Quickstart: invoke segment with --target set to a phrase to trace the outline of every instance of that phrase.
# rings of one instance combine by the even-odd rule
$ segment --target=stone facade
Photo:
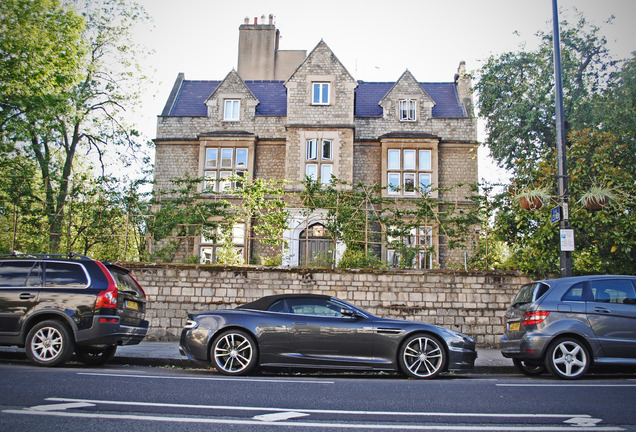
[[[331,295],[352,303],[378,316],[421,321],[450,328],[475,337],[480,346],[497,346],[503,327],[503,314],[521,285],[530,282],[528,278],[512,272],[458,272],[447,270],[420,271],[412,270],[390,272],[328,271],[312,271],[296,269],[226,268],[217,266],[174,264],[156,265],[137,263],[126,263],[142,286],[148,297],[147,316],[150,322],[149,340],[177,340],[189,313],[214,309],[233,308],[266,295],[288,293],[311,293]]]
[[[284,179],[289,192],[301,191],[301,181],[308,175],[324,180],[332,175],[349,183],[379,184],[386,187],[396,177],[403,186],[409,178],[419,183],[429,177],[431,186],[440,188],[477,182],[477,123],[472,114],[471,84],[462,62],[452,83],[420,83],[408,69],[393,83],[371,83],[355,80],[323,40],[307,55],[299,50],[288,56],[278,51],[279,35],[271,21],[240,25],[239,69],[230,71],[221,81],[189,81],[180,73],[157,124],[155,172],[156,194],[170,189],[170,179],[186,175],[218,179],[245,170],[254,178]],[[403,165],[395,169],[388,161],[388,154],[398,151],[403,158],[429,154],[430,167]],[[469,205],[470,187],[465,186],[437,198],[451,199],[462,205]],[[311,226],[294,226],[296,219],[290,221],[290,251],[298,251],[299,236]],[[438,250],[434,261],[444,267],[453,254]],[[289,255],[283,261],[290,265],[298,265],[298,257]],[[320,213],[304,220],[320,224]],[[245,250],[257,250],[259,245],[245,244]],[[403,194],[407,200],[418,199],[417,194]],[[199,255],[199,240],[190,255]],[[215,191],[231,199],[226,189]],[[293,202],[290,193],[290,206],[294,214]],[[443,244],[436,238],[432,244]],[[239,153],[242,165],[238,167]]]

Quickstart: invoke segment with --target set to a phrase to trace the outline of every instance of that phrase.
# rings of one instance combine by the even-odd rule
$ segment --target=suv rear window
[[[74,263],[56,262],[46,262],[46,287],[86,287],[88,284],[88,278],[82,266]]]
[[[548,291],[549,287],[548,285],[539,282],[535,282],[522,286],[522,287],[514,299],[512,303],[513,306],[530,303],[539,299]]]
[[[110,267],[108,268],[112,275],[119,291],[133,291],[140,297],[145,297],[142,290],[133,278],[127,273],[115,267]]]

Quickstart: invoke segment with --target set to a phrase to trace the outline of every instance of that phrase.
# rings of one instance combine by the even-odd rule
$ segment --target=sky
[[[137,0],[146,10],[152,19],[154,28],[140,27],[135,34],[136,41],[155,52],[142,62],[150,79],[137,122],[141,132],[151,139],[155,137],[156,118],[161,112],[178,73],[184,72],[186,79],[207,80],[220,80],[237,67],[239,27],[247,16],[252,24],[255,17],[274,15],[274,21],[281,34],[279,50],[311,50],[323,39],[356,80],[395,82],[407,68],[419,82],[452,82],[460,61],[465,61],[469,72],[478,69],[489,56],[517,50],[523,42],[530,50],[538,44],[534,35],[538,30],[551,31],[552,0],[403,0],[394,4],[372,0],[324,0],[317,2],[298,0]],[[629,58],[636,49],[636,0],[558,0],[561,20],[572,15],[569,11],[574,7],[583,13],[588,21],[602,27],[612,55],[617,59]],[[507,173],[497,169],[489,159],[487,149],[482,146],[479,153],[481,178],[491,181],[507,181]],[[612,14],[615,18],[612,25],[603,25]],[[482,126],[479,139],[482,143],[485,139]]]

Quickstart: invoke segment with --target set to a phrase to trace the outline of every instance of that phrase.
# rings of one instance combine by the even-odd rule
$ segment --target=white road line
[[[563,383],[559,384],[531,383],[520,383],[516,384],[506,383],[500,383],[495,386],[508,387],[599,387],[604,388],[627,387],[636,387],[636,384],[583,384],[585,383],[577,384],[569,384]]]
[[[186,380],[220,381],[254,382],[273,383],[289,383],[312,384],[334,384],[334,381],[311,380],[301,379],[294,380],[288,379],[265,379],[267,378],[260,379],[256,378],[252,379],[248,378],[207,377],[190,377],[168,376],[143,375],[133,374],[98,373],[80,372],[78,375],[93,376],[118,377],[151,379],[163,379]]]
[[[284,420],[289,420],[293,418],[297,418],[309,416],[309,414],[296,412],[281,412],[279,413],[274,413],[255,416],[252,419],[267,422],[277,421]]]
[[[56,411],[65,410],[71,408],[78,408],[93,407],[96,405],[92,403],[80,402],[76,402],[72,403],[53,404],[33,406],[28,409],[39,411]]]
[[[152,402],[122,401],[80,399],[51,397],[46,399],[47,401],[60,402],[81,402],[95,404],[101,404],[129,406],[199,409],[216,410],[241,411],[284,412],[290,411],[313,414],[365,415],[407,416],[468,417],[495,417],[499,418],[503,417],[518,418],[552,418],[556,419],[583,418],[590,417],[590,415],[582,414],[544,414],[522,413],[459,413],[437,412],[404,412],[382,411],[364,411],[342,410],[310,409],[271,407],[250,407],[210,405],[202,405]]]
[[[518,427],[485,425],[481,426],[444,425],[367,424],[308,422],[273,422],[249,420],[238,420],[182,417],[118,414],[109,414],[96,412],[86,413],[75,413],[63,411],[58,412],[26,410],[2,410],[3,413],[23,415],[42,415],[60,417],[124,420],[147,421],[182,423],[225,424],[258,426],[262,425],[298,427],[307,427],[331,429],[352,429],[375,430],[381,429],[386,430],[442,430],[471,431],[513,431],[546,432],[573,431],[573,426],[539,426],[535,427],[526,425]],[[594,432],[599,431],[623,431],[624,429],[616,427],[600,427],[576,427],[576,431]]]

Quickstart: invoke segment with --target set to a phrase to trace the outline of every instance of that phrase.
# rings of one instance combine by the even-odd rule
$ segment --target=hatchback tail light
[[[536,311],[532,312],[525,312],[523,320],[521,324],[525,326],[530,325],[534,325],[538,324],[542,322],[547,318],[550,313],[549,311]]]
[[[116,308],[117,304],[118,294],[118,290],[115,282],[110,272],[100,261],[96,261],[97,265],[100,267],[107,279],[108,285],[106,290],[99,293],[96,300],[95,304],[95,308]]]

